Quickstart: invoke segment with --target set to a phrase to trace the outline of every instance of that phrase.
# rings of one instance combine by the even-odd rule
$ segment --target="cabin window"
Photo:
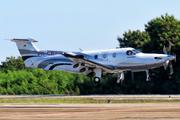
[[[94,58],[97,59],[98,57],[98,55],[95,55]]]
[[[116,56],[116,53],[113,53],[113,58],[117,57]]]

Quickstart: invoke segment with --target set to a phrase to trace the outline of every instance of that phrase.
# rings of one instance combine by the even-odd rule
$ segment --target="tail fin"
[[[14,42],[16,42],[18,49],[24,61],[28,58],[32,57],[37,56],[37,51],[39,51],[38,47],[37,49],[36,46],[32,43],[35,42],[39,42],[32,38],[24,39],[20,39],[14,38],[12,39],[7,39],[10,40]]]

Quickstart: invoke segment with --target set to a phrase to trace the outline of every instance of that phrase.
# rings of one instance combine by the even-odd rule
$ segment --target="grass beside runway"
[[[81,99],[0,99],[0,103],[108,103],[108,100],[95,100],[92,98],[83,98]],[[170,100],[147,100],[149,99],[143,100],[135,100],[131,99],[129,100],[110,100],[111,103],[155,103],[170,102],[180,102],[180,100],[168,99]]]

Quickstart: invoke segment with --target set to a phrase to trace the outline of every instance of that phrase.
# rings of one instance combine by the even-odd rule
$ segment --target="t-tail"
[[[37,54],[39,50],[33,43],[34,42],[39,42],[32,38],[24,39],[20,39],[14,38],[12,39],[7,39],[10,40],[16,43],[17,46],[19,51],[26,66],[27,67],[34,67],[32,66],[31,66],[33,61],[30,60],[32,59],[27,59],[33,57],[38,57],[38,54]],[[27,62],[24,61],[28,60],[27,61]]]

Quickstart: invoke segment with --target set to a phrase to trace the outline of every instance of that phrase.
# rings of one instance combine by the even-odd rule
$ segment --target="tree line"
[[[7,57],[0,68],[0,94],[37,94],[72,94],[76,95],[83,94],[180,94],[180,76],[179,72],[180,66],[179,60],[180,60],[179,52],[180,46],[180,21],[174,18],[174,16],[166,14],[149,21],[145,26],[145,31],[135,30],[134,31],[130,30],[126,32],[120,37],[116,38],[119,42],[120,47],[132,47],[146,53],[163,53],[163,46],[166,46],[167,51],[169,51],[168,45],[170,41],[172,44],[172,48],[171,53],[177,56],[176,62],[173,62],[174,71],[173,75],[169,75],[169,68],[165,71],[163,67],[150,70],[151,81],[147,82],[145,72],[134,73],[134,80],[132,83],[131,76],[131,72],[125,72],[125,79],[122,85],[117,85],[115,82],[117,78],[116,74],[110,75],[105,75],[103,76],[100,84],[95,84],[92,78],[90,78],[84,75],[78,74],[69,73],[61,71],[47,71],[42,69],[32,68],[26,68],[21,57]]]

